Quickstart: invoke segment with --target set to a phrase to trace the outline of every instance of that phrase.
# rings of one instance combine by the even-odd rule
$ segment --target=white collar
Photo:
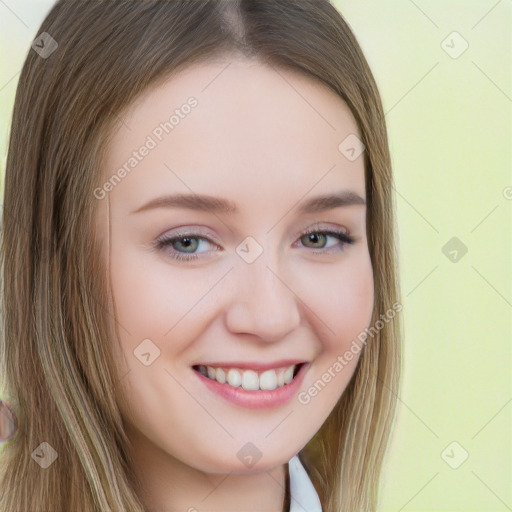
[[[288,462],[289,473],[290,495],[290,508],[289,512],[322,512],[320,500],[318,495],[310,479],[297,454]]]

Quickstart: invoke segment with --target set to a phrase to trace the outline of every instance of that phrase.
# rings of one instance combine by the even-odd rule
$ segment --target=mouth
[[[193,370],[199,373],[208,379],[233,388],[241,388],[247,391],[271,391],[286,386],[292,382],[306,362],[300,362],[300,363],[265,369],[230,367],[225,366],[193,365]]]

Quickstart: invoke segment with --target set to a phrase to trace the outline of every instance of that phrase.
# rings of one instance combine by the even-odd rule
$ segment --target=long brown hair
[[[325,84],[345,101],[357,120],[364,145],[368,245],[373,266],[375,297],[372,326],[399,301],[391,167],[384,115],[377,86],[360,48],[346,21],[328,0],[89,0],[85,1],[61,0],[53,7],[37,33],[48,33],[58,44],[49,55],[30,50],[20,75],[13,113],[5,178],[1,257],[2,282],[1,392],[17,415],[18,430],[14,438],[1,446],[0,511],[143,512],[144,508],[128,454],[128,441],[113,393],[118,381],[112,348],[112,323],[106,263],[102,260],[102,243],[95,231],[95,214],[98,204],[93,192],[101,181],[101,162],[119,114],[143,92],[185,67],[217,57],[252,56],[273,67],[298,71]],[[399,316],[392,316],[366,342],[352,380],[323,426],[299,454],[318,492],[325,512],[376,510],[379,477],[393,421],[399,380],[401,327]],[[35,462],[34,450],[51,455],[54,450],[58,460],[45,469]]]

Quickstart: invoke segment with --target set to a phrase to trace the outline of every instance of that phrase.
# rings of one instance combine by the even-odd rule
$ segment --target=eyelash
[[[341,231],[331,230],[321,230],[314,228],[309,228],[309,229],[301,233],[299,239],[310,234],[324,234],[338,239],[342,244],[336,248],[320,249],[310,249],[315,253],[321,253],[330,252],[333,250],[343,251],[346,245],[352,245],[356,240],[355,238]],[[205,240],[211,243],[214,243],[206,237],[193,233],[185,233],[170,237],[165,236],[156,240],[155,245],[157,250],[163,250],[171,246],[174,242],[186,239],[192,239]],[[172,258],[178,261],[188,262],[199,258],[198,254],[190,254],[186,255],[174,250],[171,254]]]

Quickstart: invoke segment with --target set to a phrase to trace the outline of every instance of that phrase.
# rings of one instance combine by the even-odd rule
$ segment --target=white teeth
[[[273,390],[288,384],[292,381],[296,365],[275,369],[267,370],[259,373],[253,370],[244,370],[232,368],[228,369],[199,365],[199,372],[213,380],[236,387],[241,387],[246,390],[250,391],[267,390]]]
[[[209,378],[214,379],[215,379],[216,373],[215,369],[213,367],[207,366],[207,373]]]
[[[272,390],[276,389],[278,380],[275,370],[267,370],[260,375],[259,382],[260,388],[263,390]]]
[[[294,367],[288,367],[285,372],[284,375],[284,380],[285,384],[286,384],[290,383],[293,379],[293,375]]]
[[[259,381],[258,374],[254,371],[248,370],[243,372],[242,381],[242,387],[247,390],[252,390],[254,391],[259,389]]]
[[[223,369],[222,368],[218,368],[216,371],[216,380],[221,383],[225,383],[226,381],[226,375]]]
[[[238,371],[234,369],[230,369],[228,372],[227,377],[227,381],[231,386],[238,387],[241,385],[242,379],[239,371]]]

